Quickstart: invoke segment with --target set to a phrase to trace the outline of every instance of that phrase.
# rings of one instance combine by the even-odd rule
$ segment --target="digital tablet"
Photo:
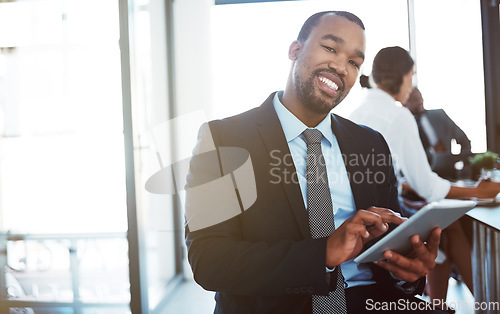
[[[409,239],[417,233],[421,239],[427,239],[431,232],[436,227],[443,229],[461,217],[468,211],[476,206],[476,202],[468,200],[442,200],[437,202],[433,202],[423,207],[407,220],[398,226],[391,232],[372,246],[363,252],[353,260],[357,263],[371,262],[385,259],[383,253],[389,249],[401,255],[405,255],[411,252],[412,246]]]

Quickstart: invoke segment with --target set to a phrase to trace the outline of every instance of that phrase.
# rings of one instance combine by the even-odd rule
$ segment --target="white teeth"
[[[336,91],[338,90],[338,85],[336,84],[332,81],[323,77],[321,77],[319,78],[321,82],[325,83],[327,86]]]

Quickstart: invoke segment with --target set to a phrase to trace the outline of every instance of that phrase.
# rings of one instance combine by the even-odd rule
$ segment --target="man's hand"
[[[334,267],[344,262],[353,258],[359,254],[364,244],[369,241],[380,236],[388,230],[388,223],[394,223],[398,225],[406,220],[406,218],[402,218],[399,213],[396,213],[391,210],[383,208],[372,207],[367,210],[360,210],[352,217],[347,220],[331,234],[327,241],[327,248],[326,265],[329,267]]]
[[[494,198],[499,192],[500,194],[500,183],[498,182],[494,182],[490,180],[483,180],[483,179],[479,181],[478,182],[475,187],[474,196],[478,198]]]
[[[384,257],[388,260],[375,262],[374,263],[390,272],[397,278],[403,281],[413,282],[424,276],[435,267],[435,260],[437,253],[440,240],[441,228],[435,228],[432,232],[427,243],[422,242],[418,235],[414,235],[410,240],[413,246],[413,252],[410,256],[406,257],[388,250],[384,253]]]

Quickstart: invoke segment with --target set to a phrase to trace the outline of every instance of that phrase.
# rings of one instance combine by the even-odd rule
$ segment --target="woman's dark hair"
[[[327,14],[333,14],[337,15],[342,16],[355,23],[360,26],[364,30],[365,28],[363,22],[355,15],[349,12],[345,11],[323,11],[314,14],[307,19],[304,23],[298,35],[297,39],[300,43],[306,41],[312,31],[318,24],[321,18],[322,17]]]
[[[397,46],[380,49],[374,59],[372,69],[372,75],[375,82],[379,87],[393,95],[399,93],[403,80],[403,76],[409,73],[414,65],[414,61],[406,50]]]

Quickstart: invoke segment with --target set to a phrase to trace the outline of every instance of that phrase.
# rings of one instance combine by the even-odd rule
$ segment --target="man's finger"
[[[370,235],[369,233],[366,229],[364,225],[360,224],[349,224],[347,225],[346,226],[346,230],[348,234],[356,236],[360,236],[364,238],[368,238]]]
[[[363,225],[366,227],[375,227],[381,230],[385,229],[384,223],[381,216],[378,214],[374,212],[366,210],[359,210],[352,219],[352,222]]]
[[[401,268],[410,271],[414,271],[415,269],[415,265],[414,260],[408,258],[401,255],[390,250],[388,250],[384,252],[384,257],[391,263],[395,265],[399,268]]]
[[[370,236],[367,240],[371,240],[379,237],[385,233],[386,233],[389,228],[389,227],[385,222],[382,227],[382,229],[374,227],[366,226],[367,231],[369,232]]]
[[[413,247],[415,257],[416,256],[425,256],[430,255],[429,251],[426,246],[421,240],[419,236],[420,235],[415,235],[410,238],[410,241]]]
[[[407,218],[405,217],[401,217],[401,215],[389,209],[376,207],[371,207],[366,211],[373,212],[374,212],[381,216],[382,220],[386,223],[393,223],[398,224],[398,225],[407,220]]]
[[[442,230],[443,229],[437,228],[435,228],[432,232],[427,242],[427,249],[431,252],[436,252],[436,255],[440,242],[440,238]]]
[[[377,265],[392,273],[395,277],[399,279],[404,281],[413,282],[423,276],[424,275],[417,274],[401,268],[394,264],[390,262],[384,261],[377,261],[376,264]]]

